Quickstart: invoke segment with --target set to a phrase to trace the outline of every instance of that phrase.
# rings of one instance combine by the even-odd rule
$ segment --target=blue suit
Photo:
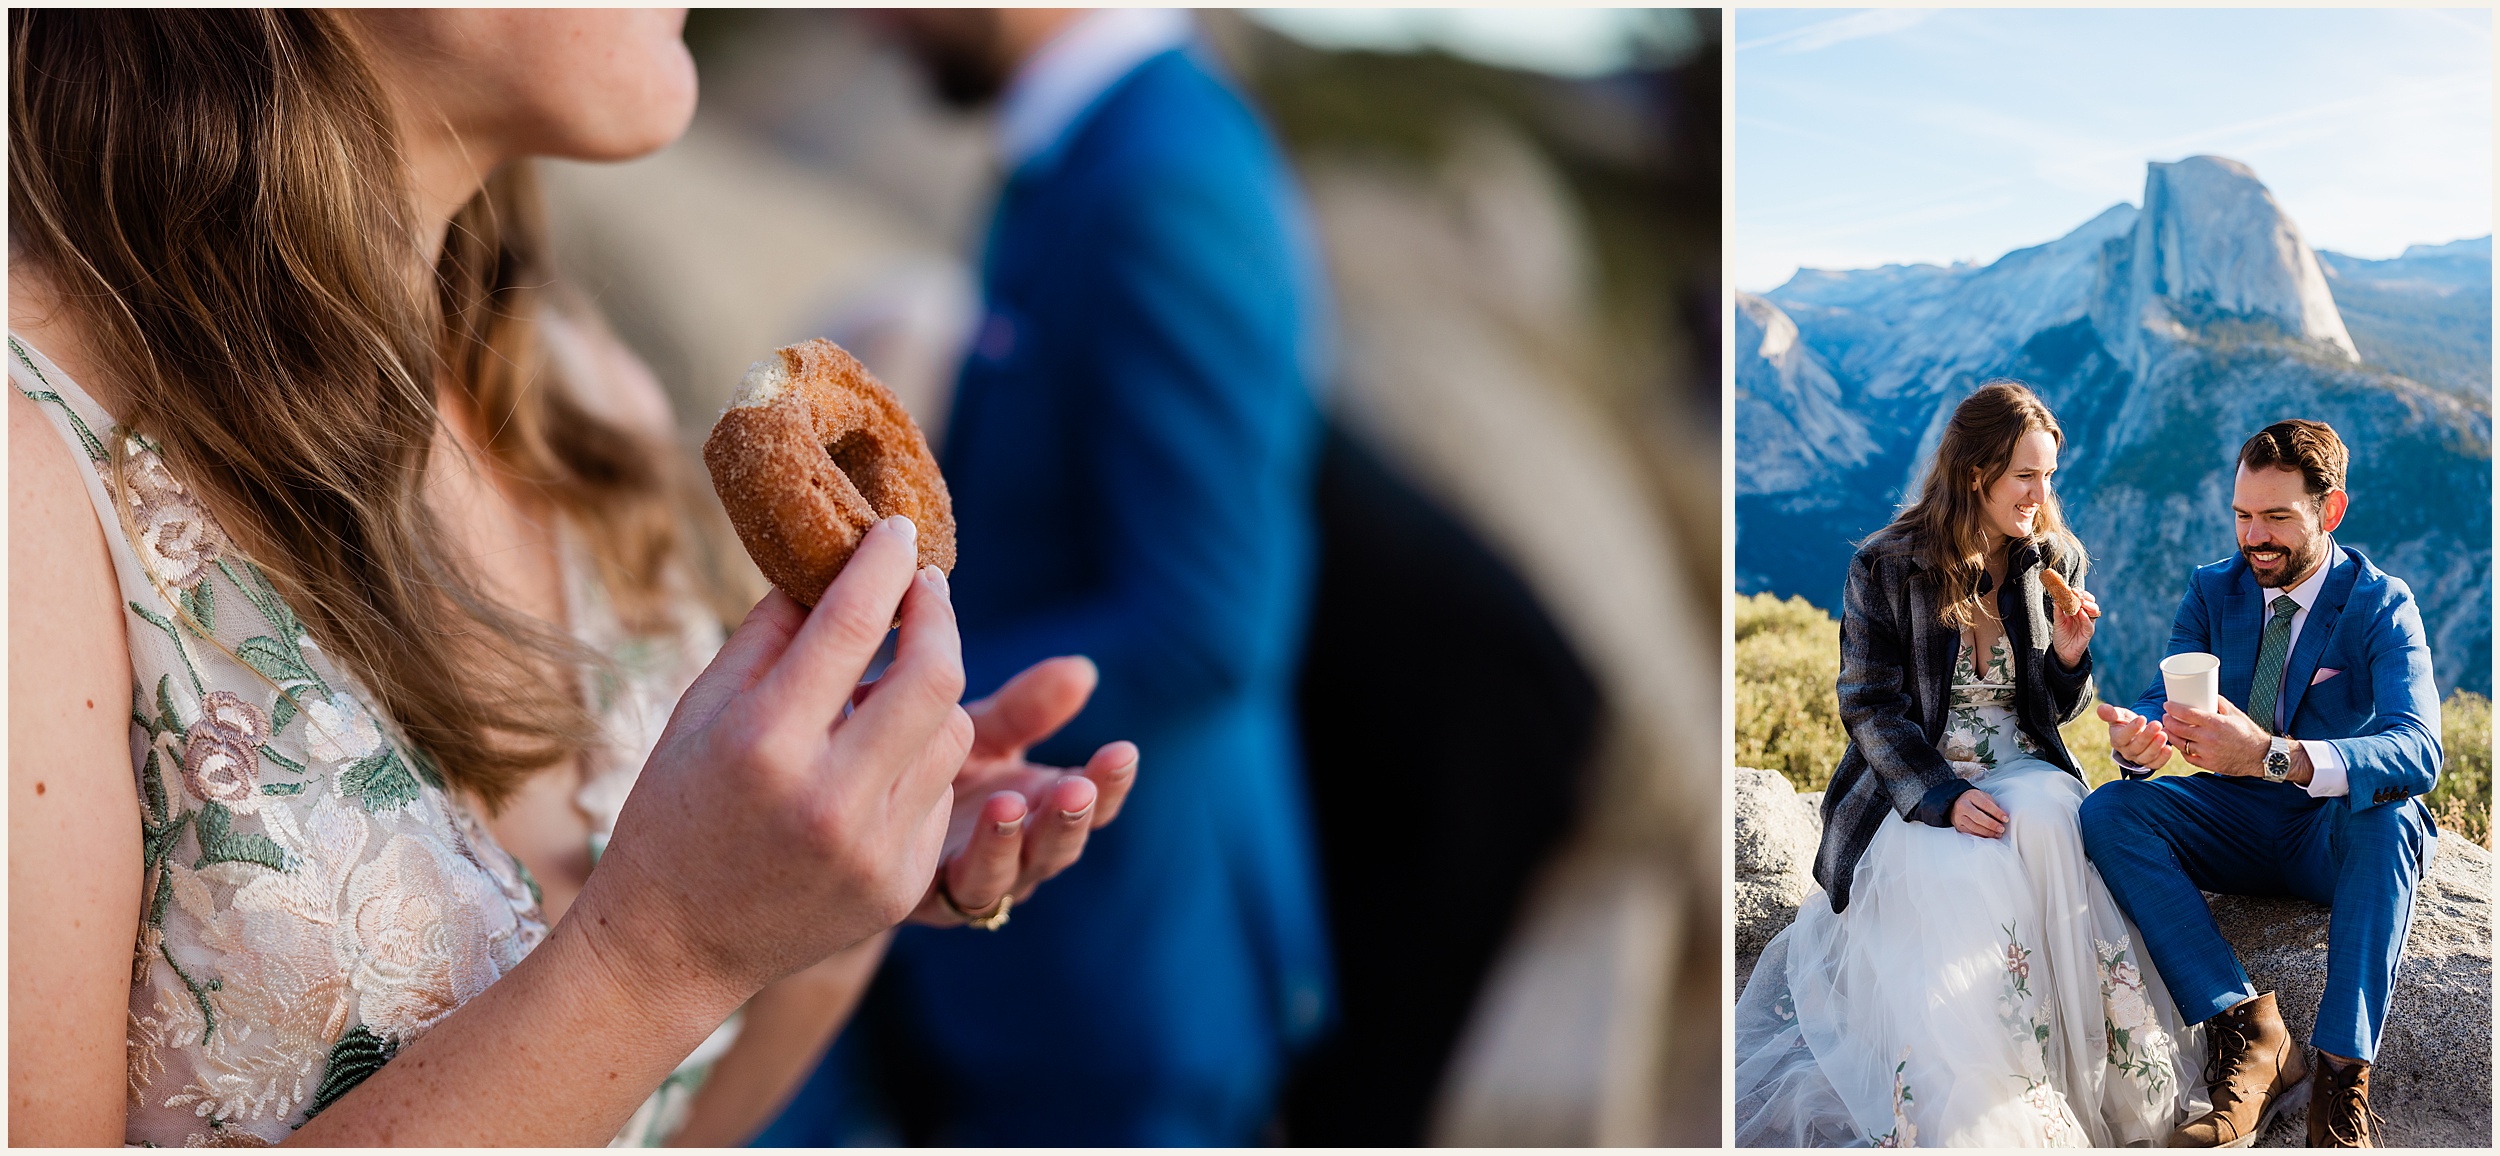
[[[2357,550],[2341,548],[2286,662],[2278,708],[2286,737],[2329,741],[2346,764],[2349,795],[2319,799],[2297,785],[2207,773],[2109,783],[2087,798],[2081,816],[2086,848],[2119,905],[2129,913],[2184,1019],[2200,1022],[2258,993],[2218,930],[2198,890],[2251,895],[2294,895],[2331,906],[2328,971],[2311,1043],[2331,1054],[2371,1061],[2380,1038],[2421,872],[2437,833],[2419,797],[2433,789],[2442,766],[2438,699],[2419,611],[2406,583],[2377,569]],[[2219,693],[2235,705],[2249,702],[2269,595],[2237,554],[2194,571],[2165,653],[2210,652],[2220,658]],[[2167,697],[2158,676],[2134,709],[2158,719]]]
[[[1316,553],[1311,491],[1320,424],[1312,389],[1322,354],[1324,302],[1301,204],[1276,145],[1242,100],[1187,51],[1152,56],[1101,96],[1053,149],[1019,167],[1002,190],[984,260],[987,315],[963,370],[940,458],[955,501],[960,563],[951,580],[972,698],[1047,656],[1088,654],[1102,675],[1089,706],[1033,758],[1072,767],[1109,740],[1134,739],[1143,754],[1139,780],[1118,821],[1094,835],[1082,860],[1019,907],[1001,932],[903,928],[861,1019],[885,1025],[889,1045],[863,1059],[858,1025],[766,1142],[922,1139],[950,1145],[1234,1145],[1258,1142],[1291,1052],[1310,1040],[1330,1014],[1329,965],[1291,701]],[[924,1082],[922,1118],[899,1131],[857,1126],[867,1081]]]

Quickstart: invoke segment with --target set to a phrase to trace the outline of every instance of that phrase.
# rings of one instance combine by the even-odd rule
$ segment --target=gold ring
[[[1008,923],[1013,894],[1003,893],[987,913],[975,913],[964,909],[952,895],[947,881],[941,875],[937,890],[942,903],[952,912],[966,921],[967,926],[986,931],[996,931]]]

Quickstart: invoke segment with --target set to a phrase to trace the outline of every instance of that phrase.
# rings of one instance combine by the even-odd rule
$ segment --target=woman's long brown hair
[[[571,404],[538,337],[542,236],[525,167],[502,171],[458,215],[427,284],[403,164],[384,98],[351,32],[335,14],[301,10],[11,10],[9,197],[12,251],[38,264],[76,314],[96,358],[124,401],[118,419],[154,441],[177,475],[202,496],[235,544],[264,570],[322,648],[349,669],[410,742],[451,782],[495,806],[526,775],[565,760],[598,733],[569,676],[587,656],[565,636],[486,597],[421,495],[438,427],[437,383],[454,382],[471,402],[494,464],[532,484],[585,526],[602,571],[632,621],[655,602],[673,540],[665,452]]]
[[[2016,444],[2029,432],[2046,432],[2063,448],[2064,434],[2051,411],[2028,387],[2009,379],[1990,380],[1955,407],[1926,472],[1918,499],[1900,511],[1880,536],[1896,537],[1927,562],[1940,581],[1938,604],[1941,621],[1957,630],[1970,627],[1982,596],[1978,590],[1986,565],[1986,535],[1982,526],[1982,495],[2007,473]],[[2040,546],[2046,559],[2072,558],[2079,579],[2089,558],[2065,524],[2053,488],[2046,490],[2034,520],[2032,541]]]

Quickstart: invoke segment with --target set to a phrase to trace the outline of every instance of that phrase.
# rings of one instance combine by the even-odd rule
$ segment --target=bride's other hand
[[[1957,797],[1950,814],[1953,829],[1982,838],[1998,838],[2004,833],[2008,817],[2000,805],[1985,791],[1974,789],[1963,792]]]
[[[2141,716],[2130,710],[2103,702],[2096,709],[2096,717],[2109,724],[2112,748],[2125,760],[2149,771],[2158,770],[2169,761],[2173,753],[2167,733],[2160,722]]]
[[[1005,895],[1024,902],[1038,885],[1079,859],[1091,830],[1109,823],[1117,814],[1135,780],[1140,754],[1132,742],[1112,742],[1098,749],[1080,772],[1028,763],[1025,752],[1060,729],[1081,710],[1099,680],[1094,663],[1080,656],[1044,660],[1016,676],[991,696],[966,706],[976,731],[972,749],[955,781],[955,804],[944,863],[912,918],[914,922],[950,927],[965,922],[940,895],[940,886],[965,912],[986,913]]]
[[[2095,629],[2095,621],[2100,613],[2096,597],[2090,592],[2079,588],[2074,591],[2080,602],[2079,612],[2071,615],[2058,615],[2052,625],[2052,645],[2059,660],[2068,670],[2076,667],[2082,660]]]
[[[648,974],[653,991],[695,981],[736,1003],[771,981],[890,928],[915,908],[939,862],[951,808],[951,784],[974,740],[973,722],[957,704],[964,681],[957,630],[943,578],[933,567],[915,570],[916,532],[907,519],[891,518],[875,527],[811,613],[777,591],[760,603],[684,696],[622,812],[614,838],[566,922],[596,936],[599,956]],[[895,657],[873,695],[845,715],[842,689],[857,685],[900,603]]]

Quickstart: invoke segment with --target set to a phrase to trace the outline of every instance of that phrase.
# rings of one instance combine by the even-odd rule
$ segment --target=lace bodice
[[[79,460],[109,545],[127,617],[133,673],[129,745],[142,814],[145,892],[134,948],[127,1044],[128,1143],[249,1145],[281,1140],[518,963],[546,935],[535,884],[347,673],[328,657],[260,571],[234,551],[215,521],[144,439],[126,433],[55,366],[12,334],[8,372],[17,390],[40,405]],[[567,538],[568,606],[577,635],[617,663],[585,686],[607,723],[606,744],[586,755],[579,801],[601,842],[677,698],[719,643],[718,627],[694,610],[674,637],[631,639],[620,629]],[[644,1139],[683,1107],[685,1068],[619,1139]],[[688,1063],[698,1066],[725,1045],[727,1028]]]
[[[1963,632],[1954,663],[1947,707],[1946,729],[1938,748],[1959,775],[1972,780],[2017,755],[2038,755],[2038,745],[2020,729],[2015,716],[2016,688],[2009,642],[2001,633],[1989,650],[1984,675],[1973,668],[1971,634]]]

